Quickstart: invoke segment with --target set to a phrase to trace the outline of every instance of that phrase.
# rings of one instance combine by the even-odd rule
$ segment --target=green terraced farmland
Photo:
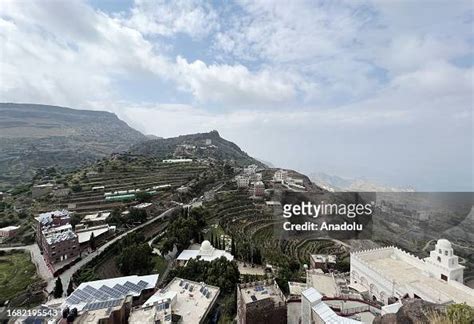
[[[29,253],[25,252],[13,252],[15,253],[0,255],[0,303],[13,298],[19,294],[25,292],[29,286],[38,280],[35,265],[31,262]]]

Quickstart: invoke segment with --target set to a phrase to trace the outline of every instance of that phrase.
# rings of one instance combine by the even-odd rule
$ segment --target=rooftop
[[[457,282],[448,283],[440,279],[428,276],[422,268],[416,267],[414,262],[409,263],[402,258],[397,257],[396,254],[404,252],[393,247],[388,247],[377,251],[385,253],[378,253],[376,259],[373,255],[370,250],[356,253],[356,257],[385,276],[389,280],[395,282],[395,286],[409,286],[413,287],[420,292],[428,296],[436,296],[436,302],[441,303],[452,301],[459,303],[465,302],[469,305],[474,306],[474,290]],[[416,259],[420,262],[424,261]]]
[[[46,240],[49,245],[54,244],[73,239],[75,239],[77,236],[71,229],[67,229],[69,230],[58,232],[54,232],[46,236]]]
[[[20,226],[8,226],[6,227],[0,228],[0,231],[10,231],[15,230],[20,228]]]
[[[261,281],[239,285],[240,289],[240,293],[245,304],[253,303],[254,302],[265,299],[270,298],[274,301],[275,304],[285,303],[286,300],[282,292],[276,282],[271,280],[266,281]]]
[[[183,323],[201,323],[208,313],[214,304],[220,291],[219,287],[211,286],[205,284],[179,278],[174,278],[165,288],[158,291],[143,304],[142,308],[133,312],[129,320],[130,323],[155,323],[155,321],[160,319],[165,323],[171,320],[171,313],[180,315],[183,319]]]
[[[66,218],[70,217],[70,214],[68,210],[64,209],[62,210],[57,210],[40,214],[35,219],[43,225],[47,225],[52,222],[53,218],[53,216],[56,217]]]
[[[115,226],[104,225],[100,225],[98,226],[90,227],[85,229],[77,230],[76,233],[78,237],[79,243],[84,243],[90,240],[91,234],[94,233],[94,237],[97,237],[112,230],[114,231],[115,230]]]
[[[316,288],[318,292],[328,297],[335,297],[338,293],[338,289],[336,281],[332,274],[326,274],[321,271],[317,271],[320,269],[314,270],[307,270],[307,279],[308,287],[312,287]]]
[[[301,295],[302,292],[307,289],[307,285],[306,283],[294,282],[288,282],[289,290],[290,295],[297,295],[297,296]]]
[[[81,283],[71,295],[67,297],[61,308],[68,306],[71,308],[76,307],[79,311],[94,310],[118,306],[126,296],[139,296],[144,289],[154,289],[158,279],[158,274],[154,275],[140,276],[135,275]]]
[[[109,212],[98,212],[100,213],[91,214],[87,215],[83,218],[81,222],[95,222],[104,221],[112,214]]]

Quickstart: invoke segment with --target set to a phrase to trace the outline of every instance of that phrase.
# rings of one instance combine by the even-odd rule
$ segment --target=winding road
[[[169,209],[157,216],[140,225],[129,230],[114,238],[98,248],[97,250],[85,256],[78,262],[65,271],[60,275],[63,287],[67,287],[72,276],[75,272],[92,260],[95,256],[99,255],[108,247],[127,235],[144,227],[152,223],[173,213],[178,207],[174,207]],[[6,251],[13,250],[27,250],[29,251],[36,266],[38,273],[41,277],[41,278],[47,282],[46,291],[50,293],[53,291],[55,283],[55,278],[48,268],[37,244],[31,245],[0,248],[0,250]]]

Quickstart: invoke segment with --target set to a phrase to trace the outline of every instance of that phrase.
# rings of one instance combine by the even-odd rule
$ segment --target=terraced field
[[[171,188],[158,190],[154,198],[160,201],[169,201],[177,188],[188,183],[206,172],[209,168],[196,162],[181,164],[167,164],[155,161],[151,161],[144,165],[141,163],[112,163],[103,170],[97,174],[86,176],[86,171],[74,175],[76,186],[80,186],[81,190],[78,192],[73,192],[70,196],[59,201],[58,208],[67,208],[80,216],[93,212],[101,210],[111,210],[118,207],[124,207],[131,203],[116,201],[106,201],[104,194],[106,192],[122,191],[139,189],[143,191],[154,186],[167,185]],[[92,187],[105,186],[104,190],[93,191]]]
[[[237,242],[248,242],[251,246],[255,246],[259,248],[264,258],[265,262],[273,264],[279,264],[282,259],[296,260],[300,265],[309,264],[309,259],[311,254],[325,253],[337,255],[339,260],[345,258],[348,254],[347,248],[336,242],[326,239],[292,238],[287,238],[279,234],[279,228],[281,230],[282,218],[269,209],[263,204],[255,204],[249,197],[247,192],[235,190],[219,194],[214,202],[208,206],[212,210],[210,222],[218,222],[226,232],[234,237]]]

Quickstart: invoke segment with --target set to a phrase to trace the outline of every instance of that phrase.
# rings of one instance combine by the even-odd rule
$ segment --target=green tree
[[[140,274],[148,274],[152,270],[154,265],[152,255],[152,249],[146,242],[144,243],[131,245],[124,248],[121,252],[118,258],[118,266],[123,275]]]
[[[73,281],[72,278],[69,282],[68,286],[67,291],[66,290],[67,296],[68,296],[72,294],[74,290],[73,283]]]
[[[96,242],[95,237],[93,231],[90,236],[89,245],[89,246],[92,251],[95,251],[96,247]]]
[[[58,298],[62,297],[63,293],[63,287],[62,282],[59,276],[56,281],[55,286],[53,292],[53,294],[54,298]]]
[[[448,306],[446,312],[447,316],[452,323],[461,324],[469,324],[474,323],[474,308],[464,303],[462,304],[453,304]]]

